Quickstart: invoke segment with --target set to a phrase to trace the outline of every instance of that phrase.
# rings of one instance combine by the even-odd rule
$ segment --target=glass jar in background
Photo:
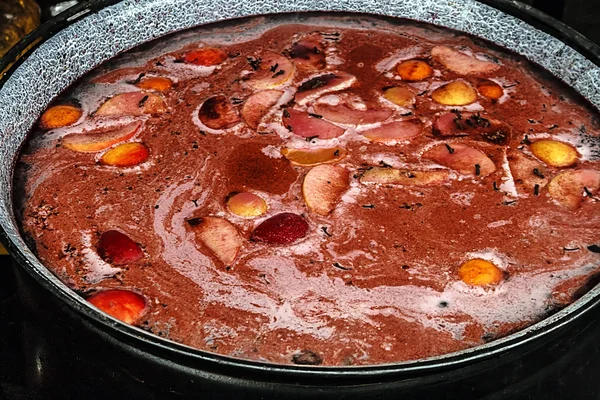
[[[40,24],[40,9],[35,0],[0,0],[0,58],[16,43]]]

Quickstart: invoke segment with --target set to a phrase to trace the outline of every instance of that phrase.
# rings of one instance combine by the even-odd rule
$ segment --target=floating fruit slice
[[[504,90],[500,85],[495,82],[491,80],[481,80],[477,85],[477,91],[483,96],[489,99],[493,100],[497,100],[501,98],[504,94]]]
[[[317,98],[326,93],[344,90],[352,86],[356,80],[354,76],[344,72],[338,72],[334,73],[330,73],[317,76],[310,79],[301,84],[298,88],[295,97],[295,101],[299,104],[303,105],[309,101]]]
[[[296,214],[287,212],[278,214],[264,221],[254,229],[251,239],[255,241],[278,245],[286,245],[291,244],[306,236],[309,228],[307,221],[302,217]]]
[[[190,51],[185,54],[183,61],[188,64],[192,64],[202,66],[214,66],[220,64],[225,61],[228,57],[227,53],[222,50],[218,48],[210,47],[206,47],[199,49]]]
[[[449,172],[446,170],[429,170],[425,171],[405,170],[391,168],[373,167],[367,170],[360,176],[359,181],[364,184],[372,183],[383,184],[396,184],[410,186],[431,186],[443,184],[449,182]]]
[[[282,120],[285,127],[297,135],[306,138],[310,138],[329,139],[341,136],[346,130],[322,119],[308,113],[303,112],[291,109],[285,109],[283,112],[283,116]]]
[[[267,203],[259,196],[249,192],[242,192],[231,195],[227,201],[227,206],[230,212],[238,216],[246,218],[252,218],[260,216],[266,213],[268,208]]]
[[[450,144],[440,144],[426,151],[423,155],[424,158],[429,159],[439,164],[455,170],[466,175],[472,175],[484,177],[492,173],[496,170],[496,166],[492,160],[480,150],[458,143]]]
[[[548,174],[545,166],[541,163],[533,158],[526,155],[520,151],[516,150],[512,150],[507,153],[507,157],[515,185],[521,194],[532,194],[536,195],[549,183]]]
[[[295,43],[291,47],[288,52],[290,57],[298,68],[307,71],[317,71],[325,68],[326,64],[326,59],[323,45],[322,43],[323,39],[321,35],[317,33],[306,37]]]
[[[497,70],[500,66],[490,61],[484,61],[445,46],[435,46],[431,51],[431,55],[439,62],[447,68],[462,75],[477,74],[484,74]]]
[[[509,142],[511,134],[511,130],[509,126],[500,121],[478,113],[463,113],[455,110],[452,112],[444,114],[437,117],[433,125],[433,132],[436,136],[445,137],[451,137],[468,136],[473,139],[503,145]]]
[[[410,107],[415,104],[416,98],[413,92],[406,88],[402,87],[392,87],[385,90],[383,97],[387,100],[399,106],[404,107]]]
[[[247,82],[251,87],[258,90],[275,89],[283,86],[291,82],[295,74],[295,68],[292,62],[286,57],[280,54],[272,52],[264,52],[261,56],[253,65],[256,71],[252,74]]]
[[[548,186],[548,190],[551,197],[563,206],[573,211],[576,210],[581,206],[584,196],[588,196],[595,195],[600,188],[600,172],[593,170],[567,170],[554,177]]]
[[[92,131],[86,131],[79,133],[75,133],[64,136],[62,140],[62,145],[67,148],[79,152],[97,152],[113,146],[113,145],[131,139],[140,129],[143,123],[138,121],[122,126],[104,128]]]
[[[344,104],[333,105],[324,103],[316,103],[313,107],[315,114],[322,116],[325,119],[329,121],[347,125],[354,125],[371,124],[383,121],[389,118],[394,113],[390,110],[383,109],[377,110],[356,110]]]
[[[166,112],[166,104],[160,96],[154,93],[148,92],[130,92],[116,95],[102,104],[95,114],[95,116],[107,116],[111,117],[128,116],[140,116],[146,114],[150,114],[154,115]]]
[[[418,119],[414,118],[408,120],[391,122],[376,128],[361,132],[362,135],[368,139],[375,142],[387,142],[392,143],[400,140],[404,140],[415,137],[421,134],[423,129],[423,123]]]
[[[223,95],[216,95],[206,100],[199,109],[199,118],[201,122],[209,128],[218,130],[228,128],[233,126],[240,122],[240,119],[236,110],[232,105],[227,97]]]
[[[310,209],[318,214],[325,216],[331,213],[334,209],[343,193],[349,189],[349,172],[344,168],[339,166],[325,165],[320,165],[313,168],[306,174],[302,187],[303,196],[306,204]]]
[[[103,260],[114,265],[124,265],[135,262],[143,257],[143,253],[139,245],[126,235],[116,230],[110,230],[101,234],[100,238],[97,244],[97,252]]]
[[[231,265],[235,259],[244,242],[237,229],[234,225],[227,220],[222,218],[209,216],[201,218],[193,218],[186,220],[195,233],[196,237],[209,249],[213,252],[216,257],[227,266]]]
[[[459,80],[451,82],[434,90],[431,95],[432,98],[436,103],[449,106],[462,106],[474,103],[477,99],[477,93],[468,83]]]
[[[271,107],[275,105],[284,92],[277,90],[265,90],[256,93],[249,97],[245,102],[242,108],[241,113],[242,117],[248,126],[253,129],[256,130],[261,120]]]
[[[128,290],[105,290],[94,294],[86,300],[102,311],[117,319],[129,324],[133,324],[140,320],[146,310],[146,300],[142,295]]]
[[[397,72],[400,77],[404,80],[413,82],[417,81],[421,81],[430,77],[433,75],[433,70],[426,61],[420,60],[407,60],[400,63],[397,67]]]
[[[347,151],[342,148],[337,147],[333,148],[303,149],[299,149],[283,148],[280,153],[287,158],[293,165],[304,166],[313,166],[322,164],[338,162],[347,156]]]
[[[459,276],[462,281],[473,286],[482,286],[495,285],[499,283],[503,280],[503,273],[499,268],[489,261],[481,259],[471,259],[461,265],[459,272]]]
[[[141,79],[135,86],[141,89],[147,90],[151,90],[163,92],[170,90],[172,86],[172,82],[169,78],[149,76]]]
[[[40,122],[40,127],[46,130],[60,128],[72,125],[80,119],[82,115],[82,110],[77,107],[69,105],[59,105],[48,108],[42,115]]]
[[[579,155],[577,151],[572,145],[562,142],[554,140],[539,140],[532,143],[530,147],[532,154],[545,163],[550,166],[557,167],[568,167],[576,164],[579,158]]]
[[[146,161],[149,156],[149,150],[143,143],[135,142],[125,143],[119,145],[105,153],[101,159],[101,163],[112,166],[121,167],[127,167],[134,166],[143,162]]]

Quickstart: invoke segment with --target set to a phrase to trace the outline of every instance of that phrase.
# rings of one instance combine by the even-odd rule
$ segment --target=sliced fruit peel
[[[308,113],[299,111],[292,109],[284,109],[283,113],[282,122],[286,128],[296,135],[306,138],[310,138],[329,139],[336,138],[344,134],[345,129],[322,119],[311,115]]]
[[[132,291],[126,290],[103,290],[88,297],[86,300],[97,308],[117,319],[128,324],[133,324],[140,320],[147,308],[147,302],[144,296]]]
[[[404,170],[392,168],[372,167],[361,174],[359,181],[364,184],[395,184],[409,186],[431,186],[444,184],[450,181],[450,173],[446,170],[426,170],[422,171],[412,170]]]
[[[459,270],[459,276],[462,281],[471,286],[490,286],[499,284],[503,279],[503,271],[491,262],[483,259],[471,259],[462,264]]]
[[[187,220],[188,226],[194,231],[196,238],[214,254],[221,262],[227,266],[232,265],[239,251],[243,245],[244,241],[235,225],[223,218],[210,216],[199,218],[191,218]]]
[[[579,155],[576,149],[572,145],[562,142],[554,140],[539,140],[532,143],[530,147],[532,154],[546,164],[550,166],[561,168],[573,166],[579,161]]]
[[[423,131],[423,124],[418,118],[407,119],[409,120],[396,121],[382,125],[379,127],[360,132],[361,135],[373,142],[394,143],[400,140],[406,140],[421,135]]]
[[[548,185],[548,192],[551,198],[558,202],[561,205],[573,211],[577,210],[582,204],[584,197],[596,194],[600,188],[600,172],[594,170],[584,169],[582,170],[567,170],[562,172],[552,179]]]
[[[270,52],[265,52],[258,58],[254,72],[250,75],[248,80],[246,81],[248,85],[257,90],[278,89],[290,83],[295,75],[295,66],[288,58],[281,54]]]
[[[96,246],[98,255],[105,261],[113,265],[126,265],[137,261],[145,256],[139,245],[126,235],[123,233],[116,230],[110,230],[102,233]]]
[[[500,66],[490,61],[484,61],[458,51],[446,46],[434,46],[431,51],[431,56],[447,68],[462,75],[468,75],[473,74],[477,75],[492,72],[500,68]]]
[[[391,110],[382,109],[378,110],[360,110],[354,109],[345,104],[334,105],[316,102],[317,103],[313,105],[314,113],[329,121],[336,123],[355,126],[380,122],[387,120],[393,113]]]
[[[335,208],[341,197],[349,188],[349,172],[343,167],[324,164],[312,168],[305,176],[302,187],[302,192],[306,205],[313,211],[318,214],[325,216],[331,213]]]
[[[77,152],[98,152],[108,148],[116,144],[130,139],[135,136],[142,126],[142,122],[138,121],[122,126],[117,126],[91,131],[86,131],[79,133],[74,133],[67,135],[62,138],[62,146]]]
[[[541,190],[549,183],[549,174],[546,168],[542,163],[518,150],[512,150],[507,153],[507,158],[514,182],[521,195],[539,194]]]
[[[73,125],[81,118],[83,111],[78,107],[70,105],[56,105],[46,110],[42,115],[40,121],[40,127],[46,130],[55,129]]]
[[[166,104],[162,97],[155,93],[138,91],[140,92],[131,92],[118,94],[105,101],[94,114],[97,118],[98,117],[140,116],[148,114],[157,115],[166,112],[167,108]]]
[[[288,51],[288,54],[296,66],[300,69],[308,71],[316,71],[324,69],[326,65],[326,60],[324,48],[322,44],[323,39],[320,33],[313,34],[301,39],[293,44]]]
[[[315,99],[326,93],[336,92],[350,88],[356,81],[356,77],[350,74],[343,72],[333,72],[316,76],[305,81],[298,88],[295,96],[295,100],[299,105],[304,105],[311,100]]]
[[[340,161],[346,157],[347,152],[344,148],[338,147],[332,148],[302,149],[283,148],[280,153],[289,160],[293,165],[302,166],[312,166],[329,163],[334,163]]]
[[[264,90],[251,95],[244,103],[241,110],[241,114],[244,121],[250,128],[256,130],[262,119],[268,112],[278,101],[280,99],[284,92],[279,90]]]
[[[309,228],[308,222],[302,217],[294,213],[284,212],[269,218],[264,221],[257,226],[252,233],[251,240],[274,245],[289,245],[294,243],[303,238],[307,235]]]
[[[496,171],[496,167],[493,161],[484,153],[480,150],[475,148],[458,143],[444,143],[432,147],[423,154],[423,158],[431,160],[439,164],[457,171],[465,175],[484,177],[491,174]]]
[[[199,110],[198,115],[201,122],[209,128],[217,130],[226,129],[231,127],[237,124],[241,121],[237,111],[225,95],[217,95],[211,97],[204,101]]]

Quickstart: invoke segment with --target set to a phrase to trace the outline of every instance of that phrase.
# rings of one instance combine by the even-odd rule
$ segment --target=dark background
[[[591,324],[586,331],[578,336],[566,353],[549,364],[539,365],[539,369],[521,381],[502,390],[482,397],[489,400],[496,399],[556,399],[575,400],[600,399],[600,315],[598,315],[598,322]],[[9,256],[0,256],[0,400],[46,399],[46,394],[35,394],[35,369],[40,367],[24,349],[27,345],[23,329],[27,323],[15,292],[15,279]],[[600,45],[600,0],[523,0],[528,4],[532,5],[564,22]],[[56,10],[54,6],[61,1],[53,0],[37,0],[41,7],[43,19],[47,20]],[[69,376],[63,376],[64,385],[69,385]],[[447,398],[450,394],[445,394],[439,398]],[[68,2],[75,5],[76,0]]]

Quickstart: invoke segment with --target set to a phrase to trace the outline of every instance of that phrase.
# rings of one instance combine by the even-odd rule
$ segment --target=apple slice
[[[551,197],[561,205],[573,211],[577,210],[581,206],[584,196],[588,196],[595,195],[598,191],[600,187],[600,172],[593,170],[583,169],[585,170],[567,170],[554,177],[548,185],[548,190]]]
[[[67,135],[62,138],[62,145],[71,150],[78,152],[97,152],[110,147],[116,144],[130,139],[135,136],[142,126],[142,122],[138,121],[126,125],[109,127],[91,131],[86,131],[79,133],[74,133]]]
[[[330,73],[317,76],[310,79],[301,84],[298,88],[295,97],[295,101],[299,104],[303,105],[310,101],[315,99],[326,93],[344,90],[352,86],[356,81],[356,77],[344,72],[338,72],[334,73]]]
[[[47,130],[61,128],[75,124],[82,116],[82,110],[77,107],[69,105],[58,105],[48,108],[42,115],[40,121],[40,128]]]
[[[345,158],[348,152],[344,148],[337,147],[333,148],[302,149],[283,148],[280,153],[289,160],[293,165],[302,166],[313,166],[317,165],[337,162]]]
[[[501,121],[483,115],[479,113],[464,113],[455,110],[455,111],[438,116],[433,125],[433,132],[436,136],[443,137],[451,137],[468,136],[475,140],[479,140],[495,144],[504,145],[510,141],[511,134],[511,130],[509,126]]]
[[[280,54],[272,52],[264,52],[260,58],[254,60],[251,64],[254,70],[254,74],[251,74],[247,83],[253,88],[259,90],[274,89],[279,88],[291,82],[295,74],[295,68],[293,63],[286,57]]]
[[[216,257],[227,266],[231,266],[244,242],[237,229],[232,223],[225,219],[217,217],[208,216],[201,218],[192,218],[187,220],[189,225],[195,233],[196,237],[209,249],[213,252]]]
[[[266,213],[268,209],[267,202],[259,196],[249,192],[243,192],[231,194],[227,201],[227,206],[230,212],[240,217],[247,218],[251,218],[258,217]]]
[[[171,80],[167,78],[154,76],[148,76],[141,79],[134,85],[140,89],[147,90],[152,90],[156,91],[165,92],[171,89],[173,84]]]
[[[578,152],[572,145],[562,142],[554,140],[539,140],[532,143],[530,146],[531,151],[533,155],[545,163],[550,166],[562,168],[572,166],[578,162],[579,156]]]
[[[491,100],[498,100],[504,95],[504,91],[502,86],[491,80],[480,80],[476,86],[478,92],[483,96]]]
[[[406,88],[402,87],[392,87],[385,90],[383,96],[385,99],[401,107],[411,107],[415,104],[416,100],[415,94],[410,90]]]
[[[467,83],[461,80],[451,82],[436,89],[432,92],[431,97],[436,103],[448,106],[462,106],[474,103],[477,99],[477,92]]]
[[[426,61],[420,60],[407,60],[402,62],[398,65],[396,69],[398,74],[403,80],[412,82],[421,81],[430,77],[433,75],[433,70]]]
[[[414,118],[408,120],[396,121],[382,125],[382,126],[361,132],[362,135],[371,141],[387,143],[395,143],[396,141],[409,139],[420,135],[423,130],[423,124],[419,119]]]
[[[189,51],[184,55],[183,60],[185,63],[190,64],[201,66],[214,66],[220,64],[225,61],[228,57],[227,53],[222,50],[218,48],[210,47],[200,48],[202,49],[193,50]]]
[[[245,102],[241,110],[242,117],[248,126],[253,129],[256,130],[262,118],[266,115],[270,108],[274,106],[283,94],[283,92],[278,90],[264,90],[251,95]]]
[[[447,68],[462,75],[476,74],[485,74],[495,71],[501,67],[499,65],[490,61],[484,61],[453,49],[446,46],[435,46],[431,51],[431,55],[439,62]]]
[[[326,65],[326,58],[324,50],[322,34],[316,33],[304,38],[292,45],[288,52],[289,56],[298,68],[305,71],[316,71],[324,69]]]
[[[322,119],[315,115],[291,109],[284,109],[282,120],[285,127],[296,135],[306,138],[310,138],[329,139],[341,136],[346,130]]]
[[[455,170],[466,175],[472,175],[484,177],[493,173],[496,169],[494,162],[485,154],[480,150],[458,143],[452,143],[451,145],[446,143],[438,145],[426,151],[423,155],[424,158],[431,160],[439,164]]]
[[[100,238],[96,246],[98,255],[105,261],[114,265],[124,265],[135,262],[143,257],[143,253],[139,245],[126,235],[116,230],[110,230],[101,234]]]
[[[371,124],[383,121],[389,118],[394,113],[390,110],[385,109],[375,110],[360,110],[354,109],[345,104],[332,105],[330,104],[317,102],[313,107],[315,114],[322,116],[325,119],[332,122],[348,125],[356,125]]]
[[[223,95],[217,95],[207,99],[200,108],[199,113],[199,118],[201,122],[209,128],[218,130],[231,127],[239,123],[240,119],[236,110],[232,105],[227,97]]]
[[[302,187],[303,196],[306,204],[310,209],[318,214],[325,216],[331,213],[334,209],[343,193],[347,191],[349,187],[349,172],[343,167],[324,164],[314,167],[306,175]]]
[[[166,104],[162,97],[155,93],[138,91],[140,92],[133,92],[117,94],[102,104],[96,112],[94,116],[105,117],[138,116],[149,114],[155,115],[166,112]]]
[[[489,261],[481,259],[471,259],[461,265],[458,272],[461,280],[471,286],[486,286],[499,284],[503,279],[503,272],[495,265]]]
[[[93,294],[86,300],[102,311],[119,320],[128,324],[133,324],[140,320],[147,308],[145,297],[135,292],[124,290],[104,290]]]
[[[549,181],[548,177],[548,173],[545,166],[541,163],[533,158],[526,155],[520,151],[516,150],[509,150],[507,157],[512,175],[516,186],[521,194],[539,194],[539,191],[547,185]]]
[[[441,185],[448,182],[450,178],[448,170],[429,170],[423,171],[394,169],[394,168],[373,167],[363,172],[359,179],[360,183],[367,184],[373,183],[380,184],[396,184],[410,186],[430,186]]]
[[[149,150],[143,143],[135,142],[123,143],[108,151],[101,157],[101,163],[106,165],[120,167],[130,167],[142,163],[148,159],[149,155]]]
[[[309,226],[306,220],[302,217],[296,214],[287,212],[278,214],[264,221],[254,229],[251,238],[254,241],[263,242],[268,244],[281,245],[289,245],[305,237],[308,232]]]

